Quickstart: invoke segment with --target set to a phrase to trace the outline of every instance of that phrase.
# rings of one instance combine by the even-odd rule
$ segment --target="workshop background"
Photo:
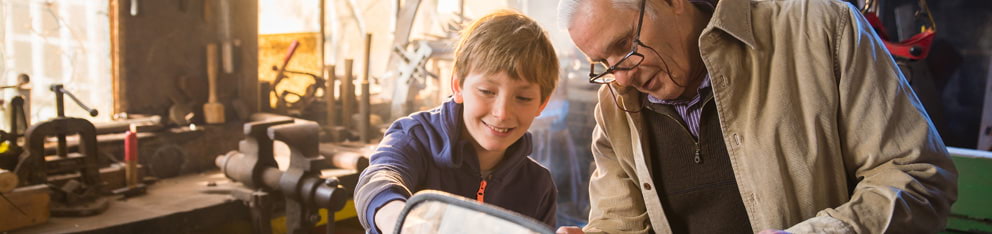
[[[559,191],[558,226],[584,226],[589,208],[587,185],[593,165],[590,146],[597,86],[587,83],[587,61],[557,23],[556,0],[0,0],[0,108],[0,232],[25,233],[74,232],[117,233],[178,233],[313,232],[362,233],[350,196],[359,172],[368,165],[367,156],[393,119],[436,106],[448,97],[453,47],[464,24],[497,9],[512,8],[534,18],[548,31],[562,66],[560,83],[548,107],[531,128],[535,143],[533,158],[551,170]],[[992,24],[992,2],[984,0],[875,0],[874,10],[891,42],[905,42],[929,27],[937,29],[923,58],[896,58],[926,108],[960,170],[960,193],[946,232],[992,233],[992,226],[992,134]],[[860,7],[865,1],[850,1]]]

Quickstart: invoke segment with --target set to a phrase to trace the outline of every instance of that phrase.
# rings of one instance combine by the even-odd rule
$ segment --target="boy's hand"
[[[556,232],[556,234],[584,234],[584,233],[581,228],[574,226],[563,226],[559,228],[558,228]]]
[[[375,214],[375,225],[382,233],[386,234],[393,233],[393,229],[396,227],[396,223],[399,215],[402,210],[405,206],[405,201],[398,200],[394,200],[389,202],[380,208]]]

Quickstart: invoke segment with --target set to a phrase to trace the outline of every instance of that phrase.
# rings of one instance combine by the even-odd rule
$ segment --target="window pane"
[[[32,78],[27,110],[30,114],[29,118],[32,124],[56,117],[54,94],[48,88],[51,84],[61,83],[87,105],[98,110],[101,114],[97,117],[89,117],[87,113],[66,97],[65,110],[67,116],[85,118],[96,121],[106,121],[110,119],[113,105],[110,44],[110,28],[108,10],[108,0],[89,0],[85,1],[67,0],[36,1],[32,0],[0,0],[0,15],[3,26],[0,32],[0,85],[15,85],[18,74],[28,74]],[[2,90],[4,100],[8,100],[19,92],[13,89]],[[0,116],[0,122],[4,130],[9,130],[7,116]]]

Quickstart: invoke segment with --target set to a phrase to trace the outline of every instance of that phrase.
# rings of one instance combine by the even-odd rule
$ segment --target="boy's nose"
[[[507,118],[509,110],[509,106],[510,102],[507,98],[499,98],[496,103],[492,106],[490,114],[494,117],[501,120]]]

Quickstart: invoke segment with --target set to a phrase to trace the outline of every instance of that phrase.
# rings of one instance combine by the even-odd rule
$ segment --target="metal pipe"
[[[322,67],[327,65],[325,55],[326,51],[325,47],[326,43],[325,26],[326,28],[326,0],[319,0],[319,28],[320,26],[319,32],[320,34],[318,38],[319,44],[318,46],[320,55],[318,56],[319,60],[319,63]],[[326,80],[327,76],[324,76]]]
[[[345,73],[342,80],[341,87],[342,91],[340,96],[342,101],[341,110],[342,115],[341,120],[342,123],[349,123],[352,119],[355,95],[354,89],[353,78],[353,59],[345,59]]]
[[[365,49],[365,56],[363,77],[361,81],[361,87],[362,91],[359,109],[360,113],[359,129],[360,141],[363,143],[370,143],[370,87],[369,87],[370,53],[371,48],[372,34],[366,34]]]
[[[336,116],[340,113],[336,109],[336,100],[335,96],[336,92],[335,90],[336,86],[335,84],[336,80],[335,65],[326,65],[325,68],[325,72],[324,76],[326,81],[325,84],[326,85],[324,94],[326,107],[326,128],[331,129],[338,125]]]
[[[259,92],[257,103],[257,109],[260,112],[268,112],[272,111],[271,105],[271,101],[270,97],[272,90],[271,83],[265,81],[261,81],[258,86]]]

